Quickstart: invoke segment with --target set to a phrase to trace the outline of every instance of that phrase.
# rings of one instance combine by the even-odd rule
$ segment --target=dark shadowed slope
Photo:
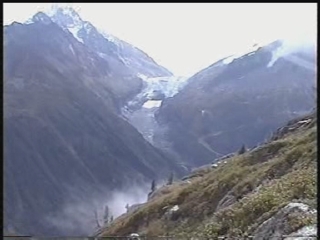
[[[86,229],[76,225],[64,232],[49,221],[50,217],[58,213],[64,205],[75,199],[79,202],[87,202],[96,195],[137,183],[167,175],[171,171],[179,171],[178,167],[161,152],[153,147],[130,125],[115,114],[115,109],[122,94],[126,95],[130,89],[125,89],[125,80],[109,73],[113,71],[109,63],[74,38],[71,33],[64,31],[43,13],[38,13],[34,18],[34,23],[28,24],[14,23],[4,28],[4,138],[5,224],[6,229],[12,228],[21,234],[44,235],[57,235],[88,234],[92,229],[89,223]],[[120,81],[116,86],[113,81]]]

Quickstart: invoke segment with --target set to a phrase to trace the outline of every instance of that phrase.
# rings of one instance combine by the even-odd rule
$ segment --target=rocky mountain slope
[[[221,60],[196,74],[188,80],[188,84],[177,94],[171,98],[165,99],[156,115],[157,121],[168,128],[166,134],[166,141],[172,143],[172,149],[186,162],[193,166],[197,166],[208,163],[216,158],[237,150],[244,144],[250,148],[263,142],[275,129],[291,119],[309,111],[315,106],[313,87],[316,81],[316,74],[315,45],[294,48],[286,42],[277,41],[262,47],[256,46],[250,51],[242,55],[229,57]]]
[[[141,134],[126,121],[119,117],[117,112],[122,101],[139,90],[141,80],[124,67],[116,70],[113,64],[114,56],[101,57],[94,49],[78,41],[71,33],[55,23],[49,16],[40,12],[35,15],[32,20],[25,24],[15,22],[4,28],[4,183],[4,204],[5,214],[4,225],[6,230],[40,236],[82,235],[92,233],[93,222],[81,222],[93,214],[94,207],[92,202],[97,198],[103,199],[102,205],[106,203],[112,190],[131,187],[135,184],[140,185],[153,179],[165,177],[172,171],[180,172],[181,170],[174,161],[146,141]],[[121,70],[129,72],[130,78],[122,77]],[[158,73],[167,72],[162,68],[158,68]],[[146,70],[155,74],[155,63],[152,70]],[[105,39],[105,45],[110,43]],[[135,57],[131,56],[133,62]]]
[[[109,60],[113,70],[120,69],[123,75],[144,75],[148,77],[172,76],[171,72],[165,68],[159,65],[149,56],[141,50],[122,40],[93,26],[90,22],[84,21],[74,9],[70,7],[62,7],[54,6],[49,10],[47,11],[47,15],[51,17],[51,19],[65,30],[71,32],[76,39],[84,44],[97,53],[103,58]]]
[[[60,7],[57,5],[53,5],[53,7],[45,12],[46,15],[50,17],[51,20],[62,28],[66,32],[70,33],[82,44],[108,62],[109,70],[109,75],[115,80],[110,83],[113,88],[112,90],[118,98],[119,108],[142,90],[143,84],[141,76],[150,77],[155,77],[172,76],[171,72],[162,66],[158,65],[153,59],[141,50],[126,42],[102,30],[98,29],[89,22],[82,19],[78,13],[72,7]],[[28,24],[33,23],[35,19],[31,18],[26,23]]]
[[[298,234],[303,235],[310,234],[315,236],[316,232],[317,212],[317,199],[316,195],[317,177],[317,151],[316,142],[317,122],[316,111],[291,121],[277,131],[268,142],[244,153],[220,162],[216,165],[200,169],[188,176],[182,181],[177,181],[169,186],[164,186],[157,190],[154,197],[134,211],[121,216],[105,228],[100,236],[125,236],[131,233],[138,233],[142,236],[162,236],[166,234],[174,236],[178,239],[194,239],[215,238],[219,236],[224,236],[228,239],[242,238],[249,235],[258,240],[264,237],[271,239],[284,239],[280,236],[287,235],[293,237]]]

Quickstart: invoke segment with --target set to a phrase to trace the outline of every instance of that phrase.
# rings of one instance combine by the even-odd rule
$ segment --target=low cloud
[[[293,38],[282,39],[282,45],[272,52],[272,58],[268,65],[268,67],[272,67],[278,59],[283,58],[287,58],[285,59],[291,60],[295,63],[303,67],[310,68],[315,68],[311,65],[315,65],[314,64],[306,62],[306,60],[298,57],[293,57],[292,54],[299,52],[301,52],[309,55],[313,57],[317,56],[316,55],[316,43],[315,38],[306,38],[300,37],[302,38],[297,38],[293,39]]]
[[[96,223],[95,210],[97,213],[99,222],[102,226],[103,222],[104,209],[107,204],[111,214],[115,218],[126,212],[126,204],[132,205],[139,203],[143,203],[147,201],[147,197],[151,184],[146,183],[138,186],[128,186],[125,190],[121,190],[110,192],[106,192],[95,194],[87,194],[86,198],[80,197],[77,200],[74,195],[67,199],[69,199],[59,212],[49,215],[45,220],[53,227],[59,231],[59,236],[86,236],[93,235],[96,229],[97,224]]]

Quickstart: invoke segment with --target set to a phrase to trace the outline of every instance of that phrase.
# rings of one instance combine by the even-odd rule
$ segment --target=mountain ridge
[[[98,43],[99,45],[92,44],[92,42],[87,42],[91,39],[87,39],[90,34],[99,35],[108,41],[110,49],[114,49],[114,52],[108,52],[111,54],[116,54],[120,59],[122,63],[126,65],[128,60],[128,66],[133,64],[130,59],[127,59],[128,53],[125,52],[128,51],[132,54],[136,54],[138,56],[136,60],[140,61],[139,58],[147,60],[134,65],[134,68],[130,69],[134,72],[137,70],[141,70],[143,74],[153,76],[170,76],[173,74],[163,67],[159,65],[148,55],[140,49],[114,36],[96,28],[88,21],[83,21],[79,14],[71,7],[61,8],[63,7],[59,7],[47,12],[48,16],[50,16],[52,20],[65,29],[70,31],[78,40],[91,47],[96,51],[102,54],[107,54],[106,48],[102,46],[102,44]],[[161,71],[155,73],[156,75],[149,71],[144,72],[140,65],[142,63],[150,65],[146,69],[153,67],[152,65],[156,65]],[[136,68],[135,70],[132,69]]]

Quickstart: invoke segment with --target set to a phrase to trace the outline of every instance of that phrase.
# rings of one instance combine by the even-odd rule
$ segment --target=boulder
[[[282,240],[284,235],[292,234],[293,231],[297,231],[290,225],[290,216],[301,216],[305,217],[316,214],[316,210],[312,209],[307,205],[302,203],[289,203],[288,205],[278,211],[275,215],[264,222],[255,230],[253,236],[254,236],[253,240],[263,239]]]

